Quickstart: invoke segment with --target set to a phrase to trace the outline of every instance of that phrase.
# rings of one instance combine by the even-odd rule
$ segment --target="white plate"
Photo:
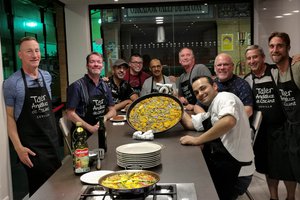
[[[139,143],[133,143],[122,145],[116,148],[116,151],[121,153],[128,154],[140,154],[151,153],[155,152],[160,151],[162,147],[161,145],[149,142],[143,142]]]
[[[110,118],[110,121],[115,122],[122,122],[127,120],[126,117],[126,115],[118,115],[115,117],[122,117],[122,119],[118,119]]]
[[[114,171],[106,170],[101,170],[97,171],[94,171],[83,174],[80,178],[81,181],[88,184],[98,184],[99,179],[105,175],[113,172]]]

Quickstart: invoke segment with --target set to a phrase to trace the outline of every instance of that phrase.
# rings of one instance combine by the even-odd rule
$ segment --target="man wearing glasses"
[[[143,71],[142,72],[143,66],[143,59],[140,54],[132,54],[130,58],[129,64],[129,68],[125,75],[124,80],[128,81],[131,86],[138,95],[140,93],[144,82],[150,75]]]

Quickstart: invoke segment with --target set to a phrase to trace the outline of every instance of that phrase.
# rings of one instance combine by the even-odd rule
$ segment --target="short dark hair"
[[[271,34],[268,39],[268,43],[270,43],[271,39],[274,37],[280,37],[285,43],[287,47],[290,47],[290,38],[288,34],[284,32],[275,32],[271,33]]]
[[[245,56],[246,54],[249,50],[258,50],[261,56],[262,55],[264,58],[265,56],[265,54],[262,48],[258,45],[250,45],[246,48],[245,52]]]
[[[91,52],[91,53],[87,55],[86,60],[86,64],[90,63],[89,62],[90,56],[92,55],[96,55],[102,58],[103,58],[102,54],[101,54],[97,52]]]
[[[202,76],[197,76],[192,79],[192,83],[193,83],[199,79],[202,78],[206,78],[211,86],[212,85],[214,84],[214,80],[209,76],[201,75]]]
[[[131,63],[132,57],[141,57],[139,58],[143,59],[141,55],[138,53],[134,53],[130,56],[130,60],[129,60]]]
[[[26,41],[32,41],[33,40],[37,42],[38,43],[37,39],[35,37],[29,36],[25,36],[27,37],[22,37],[19,42],[20,47],[22,43]]]

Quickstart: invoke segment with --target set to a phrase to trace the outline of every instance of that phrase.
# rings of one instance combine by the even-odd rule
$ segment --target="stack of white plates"
[[[116,148],[117,158],[117,164],[121,167],[127,168],[134,167],[139,167],[143,169],[147,168],[151,168],[161,164],[161,151],[162,147],[161,145],[150,142],[143,142],[139,143],[133,143],[122,145]]]

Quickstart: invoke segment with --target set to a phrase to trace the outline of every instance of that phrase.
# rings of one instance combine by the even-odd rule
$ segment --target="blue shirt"
[[[224,92],[222,91],[230,92],[234,94],[239,97],[239,99],[243,102],[244,106],[253,106],[253,100],[252,91],[250,86],[248,83],[248,82],[241,78],[236,75],[232,75],[234,76],[230,79],[224,82],[220,82],[217,77],[217,79],[214,81],[217,83],[219,92]]]
[[[76,114],[77,114],[81,117],[85,116],[85,109],[87,105],[87,103],[84,98],[84,92],[82,87],[80,83],[80,79],[70,85],[67,90],[67,108],[75,109]],[[100,79],[98,84],[96,86],[92,79],[91,80],[87,74],[81,79],[84,79],[84,83],[87,83],[87,87],[90,96],[102,95],[106,95],[105,96],[107,100],[107,106],[114,106],[114,104],[111,91],[107,84],[101,79]]]
[[[13,107],[14,109],[14,115],[16,122],[22,110],[25,97],[25,88],[24,83],[22,77],[21,70],[18,70],[7,79],[4,81],[3,88],[5,103],[6,106]],[[42,75],[44,78],[45,82],[50,98],[51,96],[51,83],[52,79],[50,73],[46,71],[39,69],[38,80],[31,77],[25,73],[25,77],[27,84],[28,87],[30,88],[42,86],[43,88],[43,82]]]

